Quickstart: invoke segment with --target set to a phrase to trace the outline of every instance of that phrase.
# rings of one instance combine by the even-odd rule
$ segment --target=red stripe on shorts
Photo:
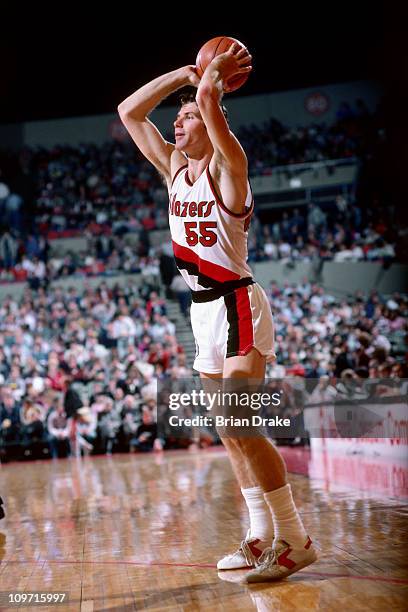
[[[245,353],[249,347],[253,346],[254,339],[253,330],[252,312],[251,310],[249,296],[247,287],[242,287],[235,290],[238,319],[239,333],[239,354]]]

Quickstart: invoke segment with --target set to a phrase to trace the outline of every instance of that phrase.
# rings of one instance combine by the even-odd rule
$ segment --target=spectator
[[[20,429],[22,441],[24,445],[29,446],[33,443],[43,440],[44,430],[45,412],[42,405],[29,399],[24,399],[20,416],[21,429]]]
[[[17,259],[17,253],[18,247],[17,242],[12,235],[7,229],[0,237],[0,265],[5,268],[8,269],[12,268],[16,263]]]
[[[2,445],[10,444],[14,444],[20,441],[20,427],[21,423],[20,418],[20,405],[16,400],[11,389],[7,387],[3,387],[2,391],[0,409],[0,436]]]
[[[121,418],[115,407],[112,399],[107,396],[100,396],[100,404],[98,407],[98,426],[101,438],[103,451],[108,455],[112,455],[113,446],[121,424]]]
[[[63,454],[65,456],[70,453],[70,445],[69,441],[70,437],[70,422],[64,409],[63,396],[58,394],[55,401],[54,406],[47,418],[47,424],[48,440],[52,458],[55,459],[59,457]]]
[[[163,450],[163,441],[157,438],[157,423],[155,423],[152,414],[148,408],[144,408],[142,411],[142,422],[138,427],[133,438],[130,440],[130,447],[131,451],[149,452],[154,449],[159,450]]]

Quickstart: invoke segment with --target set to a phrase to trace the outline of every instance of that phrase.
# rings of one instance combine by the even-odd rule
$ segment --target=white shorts
[[[196,356],[192,367],[202,373],[223,373],[225,359],[232,356],[245,355],[254,347],[269,361],[276,357],[274,346],[274,332],[272,315],[270,305],[266,294],[262,287],[256,283],[245,287],[241,287],[226,295],[212,301],[204,302],[192,302],[190,311],[192,328],[196,344]]]

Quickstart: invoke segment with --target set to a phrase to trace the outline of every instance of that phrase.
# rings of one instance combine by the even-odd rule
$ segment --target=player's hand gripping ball
[[[222,69],[226,76],[223,82],[223,88],[225,93],[234,91],[240,88],[247,80],[252,69],[251,62],[252,57],[248,52],[244,44],[236,39],[225,36],[220,36],[212,39],[205,43],[199,51],[196,60],[196,71],[199,77],[202,77],[207,66],[211,63],[213,59],[221,55],[220,62],[222,61]]]

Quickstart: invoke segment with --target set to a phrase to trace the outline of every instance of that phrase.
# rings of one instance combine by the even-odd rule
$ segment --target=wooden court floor
[[[69,592],[69,604],[22,609],[26,610],[121,611],[145,610],[192,611],[271,611],[408,610],[407,535],[408,499],[365,487],[358,488],[307,476],[308,452],[286,449],[289,468],[301,473],[290,473],[294,495],[309,533],[320,550],[320,561],[282,582],[248,586],[241,583],[243,571],[217,573],[215,566],[218,558],[236,547],[247,528],[246,510],[223,449],[169,452],[161,455],[130,455],[8,464],[0,467],[0,493],[5,500],[6,518],[0,521],[0,592]]]

